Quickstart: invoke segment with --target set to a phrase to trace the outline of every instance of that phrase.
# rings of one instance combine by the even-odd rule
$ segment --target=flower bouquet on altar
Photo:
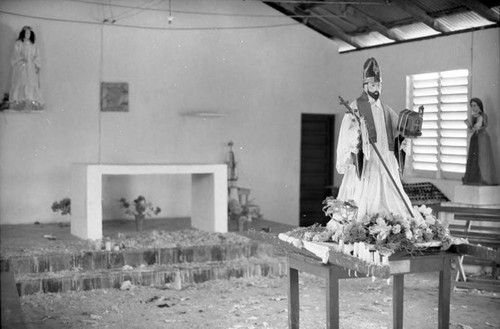
[[[393,214],[384,216],[378,214],[366,215],[361,218],[357,218],[357,205],[352,201],[344,201],[338,200],[333,197],[328,197],[323,202],[323,212],[331,218],[326,227],[315,224],[309,227],[300,227],[284,234],[279,238],[288,242],[299,248],[305,248],[322,258],[323,262],[329,257],[324,253],[336,252],[355,257],[369,264],[388,265],[388,256],[399,252],[414,255],[432,247],[438,247],[442,250],[447,250],[453,244],[464,243],[452,237],[447,226],[434,216],[432,209],[423,205],[419,207],[415,206],[415,218],[406,218],[402,216]]]
[[[324,202],[323,212],[332,219],[327,223],[326,230],[333,232],[331,240],[335,242],[353,243],[358,242],[363,242],[371,245],[382,254],[392,254],[398,252],[404,252],[412,254],[428,247],[439,247],[443,250],[449,249],[453,239],[446,225],[434,216],[432,209],[424,205],[414,207],[415,218],[407,218],[394,214],[383,216],[378,214],[366,215],[361,219],[357,219],[355,213],[355,203],[351,202],[344,202],[329,196]]]
[[[146,200],[144,196],[140,195],[132,202],[128,201],[124,198],[119,199],[119,203],[124,210],[125,214],[130,215],[135,217],[137,231],[143,231],[143,224],[146,217],[151,217],[161,212],[161,208],[155,206],[150,202]]]

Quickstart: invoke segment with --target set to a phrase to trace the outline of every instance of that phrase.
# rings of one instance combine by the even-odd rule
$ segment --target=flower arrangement
[[[376,250],[382,255],[388,256],[397,252],[405,252],[411,254],[421,251],[429,247],[439,246],[446,251],[456,239],[451,236],[448,228],[432,214],[432,209],[423,205],[419,207],[414,206],[415,218],[406,218],[395,214],[383,216],[378,214],[366,215],[360,219],[357,218],[357,206],[352,200],[344,201],[338,200],[333,197],[328,197],[323,202],[323,212],[331,219],[325,227],[316,224],[305,228],[297,228],[287,234],[292,237],[306,241],[321,242],[335,242],[341,245],[359,242],[370,245],[372,249]]]
[[[124,198],[119,199],[120,205],[124,210],[125,214],[131,215],[135,217],[136,227],[137,231],[142,232],[143,228],[145,217],[151,217],[161,212],[161,209],[145,199],[145,196],[139,195],[133,202],[129,202]]]
[[[61,215],[71,214],[71,199],[66,197],[59,201],[54,201],[54,202],[51,207],[54,213],[60,211],[61,213]]]
[[[323,202],[323,212],[332,219],[326,225],[326,231],[331,233],[329,240],[336,242],[342,240],[346,243],[362,242],[374,245],[374,248],[382,254],[391,254],[400,251],[413,253],[437,242],[444,251],[450,247],[452,238],[447,227],[432,214],[432,209],[423,205],[419,207],[414,206],[415,218],[405,218],[399,215],[382,216],[378,214],[366,215],[360,220],[356,218],[357,208],[353,201],[341,201],[329,196]]]
[[[119,199],[121,206],[124,210],[125,214],[136,216],[143,215],[149,217],[156,215],[161,212],[161,208],[155,206],[150,202],[146,200],[144,196],[140,195],[132,202],[128,201],[124,198]]]

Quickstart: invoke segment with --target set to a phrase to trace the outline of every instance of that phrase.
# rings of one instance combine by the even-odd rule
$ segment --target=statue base
[[[455,190],[453,199],[453,203],[457,203],[464,204],[486,206],[500,205],[500,185],[491,186],[487,185],[483,186],[463,185],[459,185],[455,187]]]

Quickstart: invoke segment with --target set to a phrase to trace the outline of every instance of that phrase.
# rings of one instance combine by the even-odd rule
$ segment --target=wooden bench
[[[441,205],[433,208],[439,217],[448,215],[453,218],[448,218],[450,232],[453,236],[467,239],[470,245],[462,245],[454,247],[456,252],[460,254],[458,262],[458,269],[455,282],[456,287],[472,288],[497,291],[500,291],[500,280],[497,279],[499,274],[498,269],[500,262],[500,208],[489,208],[469,207],[446,205]],[[491,276],[484,278],[474,278],[466,275],[463,265],[468,265],[491,266]]]

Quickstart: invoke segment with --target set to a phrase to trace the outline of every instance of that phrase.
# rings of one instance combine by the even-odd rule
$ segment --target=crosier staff
[[[368,134],[368,140],[371,146],[372,146],[384,167],[391,180],[399,195],[403,201],[406,207],[410,214],[411,216],[412,212],[412,209],[407,203],[403,195],[390,171],[382,157],[378,149],[371,139]],[[344,100],[341,96],[339,96],[340,102],[340,104],[344,105],[346,108],[348,113],[352,114],[356,119],[359,125],[360,128],[361,126],[361,119],[363,118],[360,112],[358,111],[354,111],[350,106],[348,102]]]

